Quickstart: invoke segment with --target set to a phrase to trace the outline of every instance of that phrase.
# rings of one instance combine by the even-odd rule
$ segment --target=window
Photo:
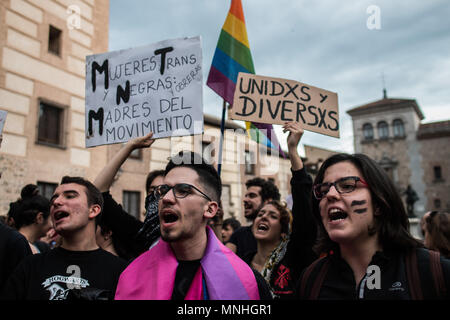
[[[123,206],[125,211],[138,219],[140,219],[140,192],[134,191],[123,191]]]
[[[225,213],[229,208],[232,204],[231,197],[231,186],[226,184],[223,184],[222,187],[222,194],[221,199],[224,212]]]
[[[440,209],[441,207],[441,200],[439,199],[434,199],[434,205],[435,209]]]
[[[437,180],[442,180],[442,177],[441,166],[435,166],[433,167],[434,175],[434,179]]]
[[[38,191],[39,189],[39,194],[50,200],[58,184],[38,181],[37,183]]]
[[[371,124],[367,123],[363,125],[363,132],[364,140],[372,140],[373,138],[373,128]]]
[[[404,127],[403,122],[403,121],[399,119],[395,119],[393,122],[394,137],[404,137],[405,135]]]
[[[385,167],[384,169],[386,173],[393,182],[394,180],[393,171],[391,167]]]
[[[382,121],[378,123],[378,131],[379,139],[387,139],[389,137],[389,133],[388,124],[384,121]]]
[[[49,28],[48,48],[48,52],[49,52],[58,56],[62,55],[61,54],[61,37],[62,31],[50,25]]]
[[[250,175],[254,175],[255,173],[255,167],[254,154],[253,152],[245,151],[245,174]]]
[[[40,102],[39,115],[38,132],[38,136],[37,141],[41,143],[49,144],[53,145],[62,146],[63,144],[63,116],[64,110],[61,108],[44,102]]]

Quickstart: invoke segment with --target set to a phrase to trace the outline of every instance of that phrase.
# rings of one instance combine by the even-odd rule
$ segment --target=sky
[[[388,98],[415,99],[425,116],[424,123],[450,119],[450,0],[379,0],[348,0],[344,1],[332,0],[242,0],[249,42],[256,74],[298,81],[338,93],[340,125],[340,139],[306,131],[301,143],[335,151],[354,152],[351,117],[345,111],[381,99],[385,86]],[[110,0],[109,51],[124,49],[145,45],[168,39],[201,36],[203,60],[203,112],[221,118],[223,99],[205,85],[221,29],[227,16],[231,0]],[[274,125],[281,146],[286,150],[286,136],[279,125]]]

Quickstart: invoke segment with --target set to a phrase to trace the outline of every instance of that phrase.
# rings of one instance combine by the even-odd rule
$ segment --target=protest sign
[[[7,115],[7,111],[1,110],[0,111],[0,135],[2,134],[4,125],[6,120]]]
[[[329,91],[296,81],[277,78],[267,77],[246,73],[239,73],[234,96],[233,105],[229,113],[231,119],[263,123],[279,124],[283,124],[288,121],[298,121],[304,129],[334,137],[339,137],[339,122],[338,101],[337,94]]]
[[[202,63],[201,42],[200,37],[167,40],[141,47],[86,56],[86,107],[85,111],[86,125],[86,147],[124,142],[136,137],[145,135],[152,130],[155,138],[199,134],[203,133]]]

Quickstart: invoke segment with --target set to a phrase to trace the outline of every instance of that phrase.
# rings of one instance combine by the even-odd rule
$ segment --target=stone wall
[[[450,137],[445,135],[444,137],[419,140],[419,145],[422,158],[422,165],[424,173],[424,182],[427,187],[426,192],[426,200],[425,211],[436,210],[450,212]],[[434,172],[434,166],[440,166],[442,175],[442,179],[435,179]],[[435,199],[439,199],[441,203],[441,207],[437,208],[434,203]]]

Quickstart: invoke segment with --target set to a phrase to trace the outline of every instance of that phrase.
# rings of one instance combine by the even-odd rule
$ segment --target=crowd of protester
[[[424,241],[415,238],[410,234],[408,216],[398,191],[384,170],[372,159],[362,154],[335,154],[323,162],[314,181],[306,169],[298,152],[303,130],[297,122],[289,122],[282,126],[287,135],[288,154],[291,165],[291,205],[281,201],[279,189],[272,181],[257,177],[247,181],[243,203],[245,226],[233,216],[225,219],[221,201],[222,189],[221,179],[215,168],[199,155],[189,151],[181,151],[169,160],[165,169],[150,172],[146,178],[145,218],[141,221],[131,215],[112,197],[110,190],[117,172],[134,150],[150,148],[154,141],[151,134],[130,140],[109,162],[92,182],[80,177],[64,176],[50,199],[40,195],[36,185],[30,184],[23,187],[17,201],[11,202],[6,218],[0,222],[0,299],[7,300],[143,300],[149,299],[178,300],[269,300],[273,299],[330,300],[382,299],[389,300],[450,299],[450,213],[429,211],[420,220]]]

